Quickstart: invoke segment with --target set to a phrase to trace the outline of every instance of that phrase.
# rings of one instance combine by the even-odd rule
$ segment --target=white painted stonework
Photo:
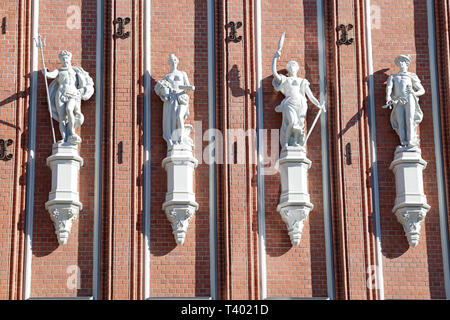
[[[59,243],[64,246],[67,242],[71,231],[72,223],[77,217],[82,208],[82,204],[79,199],[78,187],[79,173],[80,167],[83,166],[83,160],[78,153],[78,146],[66,143],[62,144],[53,144],[52,155],[47,158],[47,165],[51,168],[52,174],[52,186],[49,195],[49,199],[44,206],[49,212],[55,227],[55,231]]]
[[[284,32],[279,41],[278,49],[274,55],[272,63],[273,85],[276,91],[280,91],[286,98],[274,109],[282,114],[282,124],[280,132],[280,142],[282,149],[279,161],[279,168],[282,187],[280,201],[277,210],[286,224],[292,245],[297,247],[300,243],[304,224],[310,212],[313,208],[308,191],[308,171],[311,166],[311,162],[306,155],[306,148],[307,140],[322,112],[326,112],[325,105],[320,103],[312,94],[309,81],[296,76],[300,66],[297,62],[291,61],[287,63],[288,76],[277,74],[277,61],[280,57],[285,38]],[[308,99],[320,110],[306,136],[306,115],[308,107]]]
[[[424,117],[419,105],[419,96],[423,95],[425,91],[417,75],[407,71],[412,61],[410,55],[400,55],[394,61],[400,69],[398,73],[390,76],[387,83],[386,96],[386,104],[383,108],[392,108],[391,119],[391,125],[400,138],[400,144],[396,149],[394,159],[390,166],[395,175],[396,191],[396,201],[393,209],[398,221],[402,224],[410,246],[415,247],[419,244],[421,224],[430,208],[427,201],[423,185],[423,171],[428,163],[421,157],[420,141],[418,135],[418,126]]]
[[[399,151],[395,153],[394,161],[391,163],[390,168],[395,173],[396,189],[396,200],[393,210],[399,222],[402,224],[410,246],[417,247],[420,238],[421,224],[430,208],[427,203],[427,199],[424,193],[423,182],[423,171],[428,163],[422,159],[420,149],[412,151]]]
[[[82,208],[82,204],[79,199],[78,187],[79,171],[84,161],[79,155],[78,146],[82,141],[81,137],[74,131],[84,123],[84,117],[81,111],[81,101],[89,100],[94,92],[94,81],[83,68],[72,66],[72,55],[69,51],[63,50],[58,55],[62,67],[49,73],[46,69],[41,70],[46,78],[55,79],[50,85],[47,92],[50,112],[52,118],[59,122],[61,138],[57,143],[53,144],[51,156],[47,158],[47,164],[52,170],[52,186],[49,198],[45,205],[54,224],[58,240],[61,245],[66,245],[71,230],[73,221],[77,218]]]
[[[194,169],[198,166],[198,161],[194,158],[192,149],[193,145],[192,139],[189,136],[193,127],[184,123],[189,113],[189,97],[186,92],[195,90],[195,87],[190,85],[186,73],[177,69],[178,63],[178,58],[172,54],[169,58],[170,71],[155,87],[156,92],[164,103],[163,108],[163,138],[167,141],[168,151],[167,157],[163,160],[162,165],[165,169],[167,173],[167,189],[166,198],[162,208],[171,224],[175,240],[178,245],[182,245],[185,241],[190,220],[198,209],[198,204],[195,200],[195,194],[193,189],[194,179]]]
[[[293,246],[299,246],[303,231],[304,223],[308,217],[310,212],[313,208],[313,205],[310,201],[310,196],[308,192],[308,182],[307,175],[311,165],[311,161],[307,159],[305,151],[294,147],[288,147],[281,152],[279,163],[279,167],[281,178],[281,191],[280,202],[277,209],[286,225]]]
[[[191,145],[177,144],[172,147],[168,152],[168,156],[163,160],[162,165],[165,169],[167,173],[167,186],[168,190],[166,194],[166,198],[162,208],[165,212],[168,219],[171,223],[174,237],[177,244],[182,245],[185,240],[189,223],[195,212],[199,207],[195,199],[195,194],[193,190],[193,185],[194,169],[198,166],[198,161],[193,157]]]

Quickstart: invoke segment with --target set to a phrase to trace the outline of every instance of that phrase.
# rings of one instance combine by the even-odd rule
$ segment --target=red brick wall
[[[372,0],[374,17],[372,23],[377,138],[384,287],[386,299],[436,299],[445,297],[439,222],[431,99],[426,2],[417,0]],[[142,172],[143,160],[143,121],[144,1],[105,0],[103,129],[102,152],[103,156],[100,299],[141,299],[143,284]],[[355,0],[325,1],[331,189],[337,299],[377,299],[377,291],[367,289],[368,267],[375,264],[370,179],[370,145],[368,120],[365,15],[364,2]],[[20,299],[22,295],[25,191],[29,100],[31,0],[19,0],[0,3],[0,19],[7,17],[6,33],[0,33],[0,139],[14,139],[9,151],[14,157],[8,162],[0,161],[0,299]],[[44,206],[51,187],[51,172],[45,163],[51,152],[51,135],[43,75],[39,73],[31,297],[76,297],[92,295],[95,119],[95,96],[81,106],[86,121],[81,129],[82,143],[79,151],[86,164],[80,171],[80,198],[84,208],[75,222],[67,246],[59,246],[49,214]],[[167,150],[162,135],[162,103],[153,91],[151,97],[151,219],[150,296],[155,297],[210,297],[209,216],[209,173],[199,148],[194,152],[200,163],[195,172],[195,194],[200,207],[191,221],[184,246],[176,246],[170,224],[161,208],[167,190],[166,173],[161,164]],[[309,190],[314,208],[305,226],[300,247],[292,248],[285,225],[276,209],[280,193],[280,175],[265,176],[267,297],[327,297],[320,129],[316,128],[308,143],[308,157],[314,162],[309,172]],[[424,173],[425,191],[431,209],[422,225],[421,239],[417,248],[409,248],[403,229],[392,212],[395,196],[394,175],[389,168],[398,139],[390,124],[388,111],[383,109],[387,76],[398,71],[392,60],[400,53],[413,54],[411,71],[418,74],[427,92],[420,100],[424,115],[420,130],[422,154],[428,165]],[[219,164],[217,177],[218,225],[218,282],[220,299],[258,299],[259,294],[256,168],[254,164],[235,164],[232,158],[224,157],[225,164]],[[230,128],[247,130],[256,128],[255,89],[255,34],[253,2],[244,0],[216,1],[217,126],[223,133]],[[154,0],[152,4],[151,38],[152,86],[168,72],[167,57],[174,52],[180,60],[179,69],[186,72],[196,91],[191,94],[189,124],[201,122],[202,128],[195,127],[192,136],[201,136],[208,128],[208,99],[207,14],[206,1],[168,1]],[[294,2],[262,0],[262,62],[265,129],[280,129],[281,116],[273,110],[283,97],[272,88],[271,63],[281,33],[286,30],[286,41],[278,69],[283,70],[287,61],[296,59],[300,66],[299,76],[310,80],[314,96],[319,97],[318,53],[316,0]],[[40,0],[40,33],[47,37],[46,57],[47,67],[52,70],[59,67],[58,52],[63,49],[73,52],[73,64],[84,68],[96,80],[96,0]],[[448,122],[449,44],[448,0],[436,0],[436,24],[445,172],[448,188]],[[349,34],[356,40],[351,46],[337,46],[336,26],[342,23],[356,26]],[[132,34],[126,39],[114,39],[113,19],[118,17],[130,17],[132,21],[125,29]],[[240,43],[226,43],[225,23],[243,21],[237,33],[244,37]],[[81,289],[70,289],[67,285],[70,265],[81,268]],[[81,27],[74,27],[73,12],[67,12],[68,6],[76,6],[81,12]],[[346,164],[345,145],[350,142],[352,146],[352,165]],[[243,157],[249,162],[255,147],[248,144]],[[317,110],[311,103],[307,121],[311,125]],[[122,163],[118,154],[120,141],[123,145]],[[234,143],[225,139],[224,152]]]
[[[52,140],[48,108],[43,75],[39,73],[37,108],[36,153],[36,165],[34,207],[33,246],[31,284],[31,297],[63,297],[86,296],[92,295],[93,231],[93,204],[95,128],[95,96],[88,101],[82,103],[82,110],[85,120],[80,132],[83,142],[79,148],[80,154],[84,161],[84,166],[80,171],[80,200],[83,204],[83,209],[80,213],[78,218],[73,224],[68,243],[64,246],[59,246],[50,216],[44,205],[48,198],[48,194],[51,188],[51,170],[46,164],[46,158],[51,155]],[[67,50],[73,53],[72,62],[74,66],[81,66],[88,72],[95,81],[96,1],[58,1],[42,0],[40,4],[40,34],[46,37],[47,45],[44,49],[47,69],[53,70],[60,67],[58,53],[62,50]],[[79,266],[81,273],[81,289],[70,289],[67,284],[68,279],[71,275],[69,266]],[[67,14],[68,7],[74,5],[81,11],[81,24],[78,28],[72,20],[68,21],[72,14]],[[60,135],[57,122],[54,122],[57,140],[60,140]]]
[[[333,224],[333,242],[335,259],[336,298],[341,299],[374,299],[374,293],[366,287],[367,271],[369,266],[373,265],[374,249],[371,222],[372,217],[370,185],[370,160],[368,132],[367,93],[365,80],[367,75],[364,51],[366,46],[365,39],[364,1],[326,1],[326,31],[328,53],[327,57],[329,128],[329,146],[331,166],[331,189]],[[348,38],[353,38],[354,42],[349,45],[338,45],[337,41],[342,34],[335,29],[342,24],[346,26],[350,24],[355,27],[349,32]],[[351,146],[351,159],[348,155],[347,146]]]
[[[383,264],[385,295],[386,299],[440,299],[445,298],[440,239],[435,156],[434,147],[431,91],[429,61],[426,1],[395,1],[372,0],[372,4],[381,8],[382,24],[380,28],[374,27],[372,31],[374,60],[377,139],[380,197]],[[398,68],[394,63],[394,58],[400,54],[411,54],[413,59],[410,71],[418,74],[427,93],[419,101],[425,117],[420,125],[422,157],[429,163],[424,172],[424,187],[430,209],[423,223],[419,245],[415,248],[410,248],[403,230],[392,211],[395,199],[395,176],[389,168],[396,147],[399,143],[398,137],[391,127],[389,118],[390,112],[381,108],[385,101],[385,85],[388,75],[398,72]]]
[[[447,188],[446,189],[447,212],[450,216],[450,210],[448,210],[450,203],[450,191],[448,187],[450,178],[450,150],[449,146],[450,134],[450,119],[448,109],[450,105],[450,1],[448,0],[435,1],[436,44],[437,48],[437,62],[439,82],[440,103],[441,111],[441,126],[442,136],[443,158],[444,174]]]
[[[217,126],[224,134],[224,164],[218,166],[218,197],[219,281],[219,299],[254,299],[259,296],[258,281],[257,221],[256,200],[257,185],[256,180],[256,165],[250,161],[256,152],[256,147],[254,143],[247,139],[246,150],[242,151],[238,147],[234,148],[235,139],[225,135],[227,129],[239,129],[247,132],[256,129],[256,113],[254,97],[255,86],[254,75],[254,34],[253,27],[254,11],[253,2],[238,0],[217,3],[216,11],[217,49],[216,53],[217,57]],[[242,41],[238,42],[227,41],[229,29],[225,30],[225,25],[231,21],[236,22],[242,22],[242,27],[238,29],[238,36],[242,36]],[[242,163],[239,158],[247,162]]]
[[[292,247],[286,226],[276,208],[279,202],[281,181],[279,174],[265,176],[266,243],[267,277],[267,297],[327,297],[327,290],[325,256],[325,250],[322,188],[322,171],[320,122],[308,141],[308,157],[312,162],[312,166],[308,173],[309,191],[314,208],[304,226],[302,239],[299,247]],[[315,96],[320,100],[319,83],[317,16],[316,1],[287,2],[283,1],[262,1],[262,27],[263,43],[262,48],[263,62],[264,128],[270,130],[279,130],[281,125],[281,114],[275,112],[275,107],[280,103],[284,96],[273,89],[272,82],[273,78],[271,68],[273,55],[277,49],[279,38],[282,32],[286,31],[286,38],[280,61],[277,68],[281,73],[286,74],[285,66],[288,61],[295,60],[299,63],[300,69],[298,76],[309,80]],[[307,122],[309,128],[319,110],[309,102]],[[271,144],[271,139],[268,139],[267,150]],[[280,148],[278,140],[275,145]]]
[[[142,291],[142,187],[141,179],[142,171],[142,126],[143,90],[142,83],[143,61],[142,49],[143,39],[143,3],[135,1],[105,1],[105,29],[104,33],[105,49],[104,82],[103,144],[103,184],[102,233],[101,279],[102,283],[101,298],[106,299],[140,299]],[[118,17],[131,19],[131,23],[125,26],[125,32],[131,32],[127,39],[114,38],[115,28],[113,22]]]
[[[203,162],[200,143],[194,152],[199,164],[195,171],[194,190],[199,209],[191,220],[184,245],[177,246],[172,233],[172,227],[161,207],[164,201],[167,190],[167,174],[161,164],[167,153],[167,145],[162,136],[162,115],[163,103],[153,90],[152,92],[151,109],[151,185],[151,229],[150,248],[151,252],[150,263],[151,270],[150,279],[151,297],[210,297],[209,247],[209,166]],[[196,90],[190,93],[188,124],[194,126],[195,122],[201,122],[202,132],[193,131],[191,139],[198,135],[202,136],[208,128],[208,80],[207,33],[207,12],[206,1],[189,1],[152,1],[151,57],[152,91],[156,82],[162,79],[165,74],[169,72],[168,58],[173,52],[179,59],[178,69],[186,72],[191,85],[195,85]],[[203,142],[203,148],[208,145]]]
[[[0,160],[0,299],[16,299],[21,297],[21,290],[23,254],[23,233],[25,178],[27,134],[26,126],[27,122],[28,93],[27,88],[29,84],[29,67],[29,29],[26,22],[30,17],[30,7],[28,1],[9,1],[0,3],[0,23],[2,27],[0,31],[0,76],[1,80],[0,85],[0,139],[7,140],[12,138],[13,144],[8,149],[6,155],[12,154],[12,159],[8,161]]]

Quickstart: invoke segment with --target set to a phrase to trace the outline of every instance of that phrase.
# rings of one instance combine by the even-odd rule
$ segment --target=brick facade
[[[329,0],[260,0],[260,14],[257,1],[237,0],[219,1],[103,0],[103,38],[97,33],[97,0],[39,0],[39,32],[47,38],[45,50],[47,69],[59,68],[57,53],[64,49],[73,52],[73,64],[84,68],[102,87],[101,122],[96,122],[97,95],[82,104],[85,122],[79,131],[83,141],[79,150],[85,164],[80,171],[80,199],[84,206],[65,246],[59,246],[50,217],[44,206],[51,187],[51,172],[45,161],[51,153],[52,139],[43,74],[37,74],[36,126],[30,128],[33,122],[32,34],[37,0],[14,0],[0,3],[0,139],[13,139],[7,151],[14,156],[8,161],[0,160],[0,299],[92,297],[100,299],[189,298],[249,299],[275,298],[398,299],[444,299],[450,296],[446,289],[445,269],[450,267],[443,254],[450,239],[442,239],[442,226],[448,228],[450,138],[448,108],[450,104],[450,0],[433,0],[436,41],[437,84],[433,80],[430,67],[435,57],[430,57],[427,1],[413,0]],[[250,133],[258,129],[259,117],[269,134],[265,147],[267,156],[279,147],[278,139],[269,133],[280,128],[282,116],[274,110],[283,97],[273,89],[271,65],[281,32],[286,31],[286,40],[278,68],[284,75],[286,61],[295,60],[300,64],[299,76],[309,79],[313,94],[319,99],[321,88],[318,5],[324,3],[324,27],[328,149],[323,149],[320,122],[308,141],[308,157],[313,163],[308,175],[309,191],[314,208],[305,224],[300,246],[292,247],[284,221],[276,210],[280,195],[280,174],[266,174],[258,186],[257,145],[251,136],[242,144],[226,132],[231,128]],[[423,224],[419,246],[410,248],[401,226],[392,212],[395,198],[395,181],[390,166],[399,139],[390,126],[389,111],[381,108],[385,101],[385,85],[388,75],[397,72],[393,59],[400,53],[412,54],[411,72],[418,74],[427,93],[419,99],[425,117],[420,126],[422,156],[428,163],[424,173],[424,190],[431,208]],[[184,245],[177,246],[162,206],[167,188],[166,173],[161,164],[167,150],[162,135],[162,102],[153,87],[169,70],[167,59],[172,52],[179,57],[179,67],[197,89],[190,96],[188,123],[194,127],[195,155],[200,165],[195,169],[194,188],[199,209],[190,223]],[[213,177],[204,155],[211,108],[215,111],[216,126],[223,134],[223,143],[215,152],[223,156]],[[444,191],[439,200],[439,162],[436,158],[435,134],[442,139]],[[353,24],[351,45],[337,45],[339,24]],[[438,89],[441,131],[436,133],[432,115],[432,89]],[[115,38],[115,18],[129,16],[132,22],[124,27],[131,35],[125,39]],[[149,128],[149,168],[150,190],[145,191],[145,128]],[[382,263],[383,290],[367,284],[372,280],[372,267]],[[209,105],[208,78],[211,64],[215,67],[215,105]],[[230,21],[243,22],[237,33],[243,37],[241,42],[227,41]],[[261,62],[257,58],[256,15],[261,14]],[[150,56],[151,92],[145,92],[145,57]],[[265,247],[261,247],[258,216],[265,211]],[[326,215],[330,215],[332,256],[327,256]],[[323,186],[324,150],[329,158],[329,186]],[[214,61],[208,55],[208,31],[214,26]],[[369,49],[373,54],[374,93],[369,89]],[[372,139],[376,138],[378,180],[374,181]],[[379,206],[381,254],[378,250],[375,226]],[[146,52],[146,22],[151,17],[150,38],[151,52]],[[211,242],[211,212],[215,210],[217,234]],[[98,39],[103,39],[102,64],[98,69],[97,51]],[[95,157],[96,129],[101,133],[100,148],[101,159]],[[258,95],[257,63],[262,67],[262,96]],[[307,124],[311,125],[318,109],[309,104]],[[370,97],[375,101],[375,124],[370,121]],[[145,103],[151,104],[150,123],[145,123]],[[331,209],[327,212],[324,194],[329,188]],[[94,188],[96,181],[96,161],[100,171],[99,189]],[[211,181],[216,181],[216,196],[210,196]],[[94,223],[97,213],[100,223],[97,238]],[[143,217],[150,217],[150,229],[146,231]],[[30,138],[36,139],[36,148],[30,152]],[[27,239],[26,228],[31,225],[32,239]],[[145,247],[149,244],[149,260],[146,266]],[[258,112],[258,98],[262,99],[263,110]],[[371,39],[365,27],[371,21]],[[345,154],[351,146],[351,163]],[[150,209],[145,213],[144,202],[148,200]],[[442,222],[439,209],[448,215]],[[371,126],[375,126],[376,137],[371,136]],[[150,5],[150,17],[146,15],[146,5]],[[101,201],[98,212],[94,201]]]

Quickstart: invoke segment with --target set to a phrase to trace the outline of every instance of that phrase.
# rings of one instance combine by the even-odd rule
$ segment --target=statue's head
[[[295,61],[290,61],[286,64],[286,68],[290,75],[292,76],[296,75],[299,70],[299,66],[297,62]]]
[[[395,64],[403,71],[405,71],[410,67],[411,63],[411,56],[409,55],[399,55],[399,56],[395,58]]]
[[[169,57],[168,62],[171,68],[175,69],[176,68],[177,68],[179,61],[179,60],[175,54],[171,54]]]
[[[71,52],[64,50],[60,52],[58,56],[63,66],[65,66],[70,65],[72,57],[72,56]]]

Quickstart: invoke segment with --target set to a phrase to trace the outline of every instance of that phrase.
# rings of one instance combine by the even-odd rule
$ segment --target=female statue
[[[192,140],[188,137],[192,129],[192,126],[184,124],[189,114],[189,97],[186,92],[191,90],[195,90],[195,87],[190,85],[188,78],[185,72],[177,70],[179,59],[173,54],[171,54],[168,61],[170,68],[170,72],[164,76],[164,78],[156,84],[155,91],[164,103],[163,110],[163,137],[170,148],[175,144],[184,144],[193,145]]]
[[[282,113],[282,125],[280,135],[280,142],[283,148],[290,146],[297,147],[304,147],[306,142],[305,129],[305,121],[308,106],[306,96],[316,106],[325,113],[325,106],[318,101],[312,94],[309,81],[296,76],[299,69],[299,64],[295,61],[289,61],[286,66],[289,76],[280,75],[276,70],[277,60],[281,55],[281,51],[284,39],[284,34],[283,32],[278,49],[274,55],[272,64],[273,80],[273,85],[276,91],[282,92],[285,96],[285,98],[280,105],[275,108],[276,111]]]

